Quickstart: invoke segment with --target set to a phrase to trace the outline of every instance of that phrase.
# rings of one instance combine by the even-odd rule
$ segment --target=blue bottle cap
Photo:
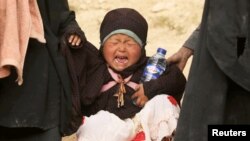
[[[158,52],[162,54],[166,55],[167,50],[166,52],[166,50],[162,48],[158,48],[157,51]]]

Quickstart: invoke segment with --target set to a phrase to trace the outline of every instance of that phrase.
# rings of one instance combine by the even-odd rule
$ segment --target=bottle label
[[[158,67],[154,65],[147,65],[146,67],[143,75],[147,77],[146,78],[144,81],[149,81],[149,80],[158,78],[164,71],[164,68]]]

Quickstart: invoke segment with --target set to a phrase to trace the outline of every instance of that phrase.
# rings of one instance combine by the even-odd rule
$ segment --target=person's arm
[[[186,83],[186,79],[184,75],[176,65],[169,65],[168,64],[167,69],[159,78],[152,80],[143,83],[144,92],[145,94],[148,98],[149,99],[153,98],[155,95],[162,94],[168,94],[172,96],[180,103],[185,87]]]
[[[66,41],[71,48],[76,48],[83,47],[84,44],[87,40],[84,33],[81,28],[78,24],[76,20],[75,19],[75,12],[71,11],[69,12],[65,12],[61,15],[64,15],[66,17],[64,21],[65,21],[61,26],[61,30],[60,32],[62,35],[61,39]]]
[[[198,39],[199,34],[200,26],[198,26],[189,37],[185,42],[181,48],[175,53],[167,59],[167,62],[171,64],[176,64],[179,68],[182,72],[183,71],[185,67],[187,62],[191,55],[193,55],[194,50],[195,50]]]
[[[185,67],[188,60],[193,53],[193,50],[184,46],[180,48],[179,51],[178,51],[171,56],[167,59],[167,62],[171,64],[176,64],[181,71],[183,71]]]
[[[175,65],[170,65],[166,67],[168,68],[167,69],[159,78],[148,81],[138,85],[135,92],[132,96],[131,98],[133,99],[135,104],[140,107],[143,107],[149,99],[151,99],[155,96],[159,94],[165,94],[172,95],[180,105],[180,101],[182,97],[185,87],[186,81],[185,77],[178,67]]]
[[[185,47],[189,49],[194,51],[195,50],[199,35],[200,29],[200,24],[192,33],[189,37],[185,42],[183,45],[183,47]]]

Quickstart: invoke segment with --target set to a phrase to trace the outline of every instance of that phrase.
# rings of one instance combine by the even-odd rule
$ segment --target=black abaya
[[[206,141],[208,138],[208,125],[215,124],[250,124],[250,72],[249,59],[250,61],[250,42],[248,42],[250,38],[250,26],[249,22],[250,6],[250,2],[247,0],[206,0],[204,10],[200,31],[198,44],[195,51],[186,89],[176,133],[175,141]]]
[[[10,76],[0,80],[0,130],[7,131],[4,133],[0,132],[0,140],[2,136],[4,141],[12,140],[6,132],[13,133],[21,130],[25,132],[23,139],[17,137],[13,140],[21,141],[26,139],[29,140],[49,141],[47,140],[59,141],[63,135],[68,135],[77,131],[69,126],[71,115],[72,105],[71,88],[69,76],[65,59],[61,53],[59,43],[61,37],[65,37],[65,34],[69,34],[76,30],[70,31],[71,25],[77,25],[75,18],[74,12],[70,11],[67,0],[37,0],[43,22],[45,33],[46,44],[41,43],[34,39],[30,39],[25,60],[23,77],[24,81],[23,85],[19,86],[15,81],[16,77],[16,73],[14,71]]]

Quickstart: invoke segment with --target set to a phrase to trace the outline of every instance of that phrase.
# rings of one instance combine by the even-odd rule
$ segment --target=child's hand
[[[80,36],[77,35],[77,34],[73,34],[69,36],[71,37],[68,38],[68,43],[73,47],[78,47],[80,44],[82,40],[81,40]]]
[[[146,95],[145,97],[143,85],[141,84],[139,84],[136,89],[136,92],[132,95],[131,99],[132,98],[137,106],[142,107],[145,105],[148,100],[148,98]]]

